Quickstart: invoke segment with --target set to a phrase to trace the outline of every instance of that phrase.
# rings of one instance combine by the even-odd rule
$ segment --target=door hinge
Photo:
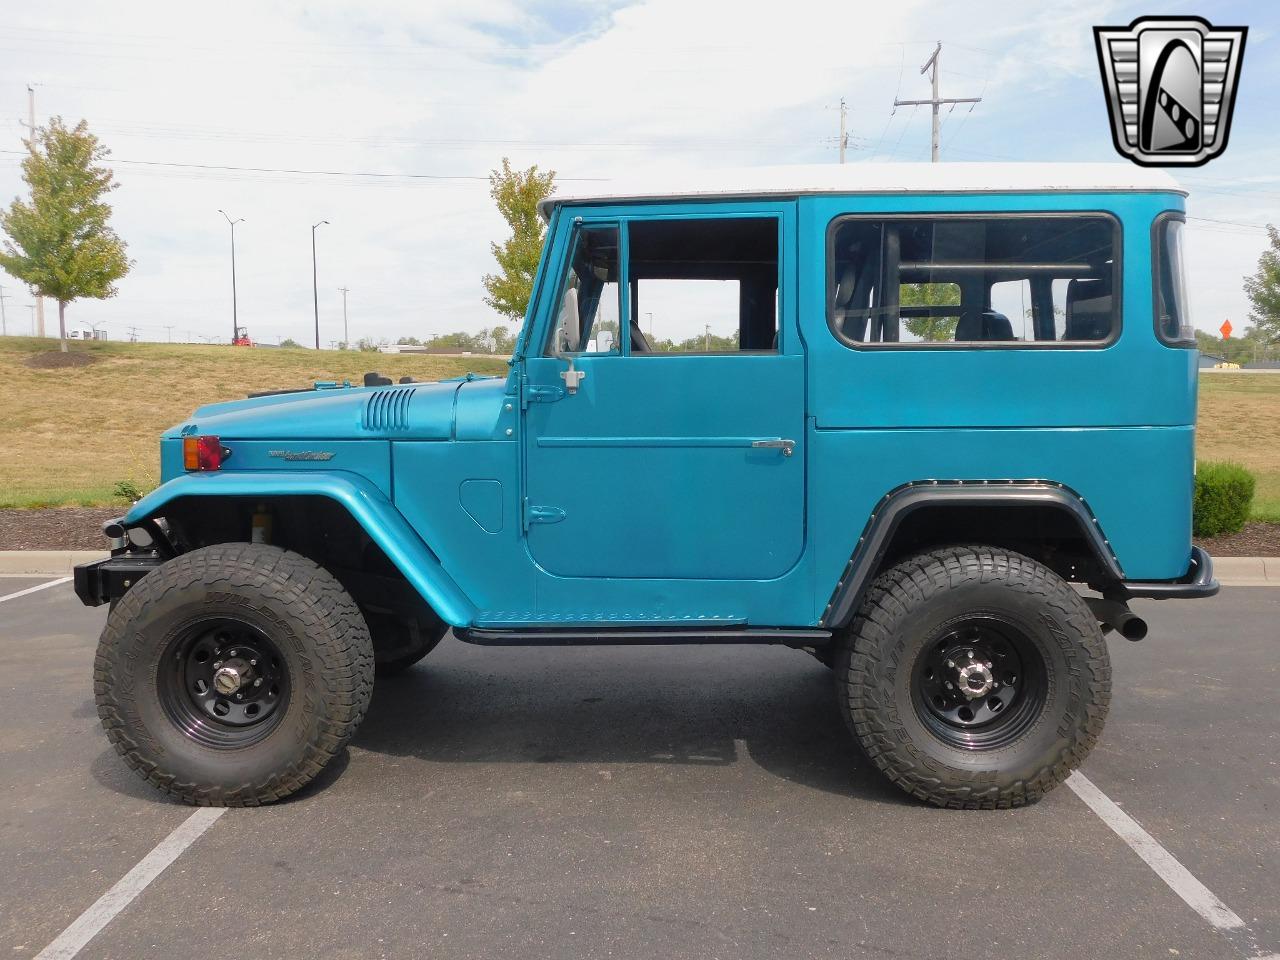
[[[555,506],[537,505],[530,505],[526,497],[524,502],[525,506],[524,513],[524,525],[526,532],[533,523],[556,523],[562,521],[566,515],[564,510]]]
[[[553,385],[537,385],[526,382],[522,394],[523,404],[526,409],[529,403],[549,403],[558,401],[566,395],[564,387]]]

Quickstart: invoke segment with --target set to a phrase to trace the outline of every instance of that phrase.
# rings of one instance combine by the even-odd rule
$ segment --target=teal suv
[[[325,383],[203,406],[160,438],[163,484],[106,528],[112,556],[75,571],[84,603],[111,604],[94,669],[98,713],[123,760],[162,791],[192,804],[255,804],[282,798],[308,782],[343,748],[364,716],[377,674],[410,668],[446,636],[481,645],[772,643],[804,650],[832,669],[834,693],[853,737],[889,779],[920,799],[948,807],[1009,807],[1035,801],[1067,776],[1101,736],[1111,690],[1107,635],[1138,641],[1148,630],[1129,600],[1208,597],[1217,591],[1209,556],[1190,542],[1198,363],[1180,267],[1185,193],[1164,173],[1127,166],[950,164],[757,169],[672,185],[620,185],[546,200],[547,241],[524,328],[505,377],[395,383],[371,373],[361,385]]]

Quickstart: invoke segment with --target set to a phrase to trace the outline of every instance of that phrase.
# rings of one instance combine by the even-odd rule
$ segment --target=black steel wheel
[[[255,743],[271,733],[285,713],[290,691],[287,663],[277,646],[260,626],[237,617],[224,616],[198,619],[179,628],[166,647],[157,672],[158,696],[170,719],[194,741],[212,748],[239,748]]]
[[[934,735],[949,745],[968,750],[998,750],[1014,742],[1042,712],[1046,694],[1046,662],[1038,647],[1019,627],[1007,619],[989,614],[963,616],[944,625],[922,648],[916,662],[911,694],[919,716]]]
[[[849,630],[839,637],[834,669],[842,714],[864,751],[890,780],[916,797],[941,806],[961,808],[1012,807],[1034,802],[1063,780],[1084,759],[1100,735],[1110,699],[1110,665],[1101,629],[1080,596],[1052,571],[1028,557],[990,546],[940,548],[909,558],[882,573],[871,586]]]

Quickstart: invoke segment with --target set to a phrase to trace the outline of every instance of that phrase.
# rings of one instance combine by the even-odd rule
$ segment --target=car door
[[[793,204],[754,204],[743,210],[575,222],[558,288],[559,297],[541,326],[543,349],[530,341],[523,387],[525,462],[525,524],[529,554],[546,572],[563,577],[677,579],[767,580],[786,574],[803,552],[805,531],[804,358],[788,329],[794,331],[791,250]],[[738,350],[655,349],[641,330],[646,285],[668,276],[735,284],[738,297]],[[552,320],[576,308],[585,338],[570,351],[572,366],[557,350]],[[685,330],[703,330],[696,306],[670,300],[667,306],[687,313]],[[615,301],[618,333],[612,340],[592,335],[607,327]],[[765,258],[771,241],[773,263]]]

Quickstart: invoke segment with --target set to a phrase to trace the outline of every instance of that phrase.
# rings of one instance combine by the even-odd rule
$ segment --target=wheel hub
[[[259,629],[233,618],[218,618],[194,624],[175,639],[169,650],[170,669],[158,678],[162,697],[175,721],[188,735],[211,746],[228,747],[244,745],[269,732],[289,695],[288,673],[277,646]]]
[[[213,673],[213,687],[217,692],[226,696],[234,695],[249,681],[252,668],[245,662],[237,660],[225,664]]]
[[[987,662],[974,661],[965,664],[956,669],[956,675],[955,686],[963,696],[971,700],[980,698],[985,696],[999,685],[995,680]]]

